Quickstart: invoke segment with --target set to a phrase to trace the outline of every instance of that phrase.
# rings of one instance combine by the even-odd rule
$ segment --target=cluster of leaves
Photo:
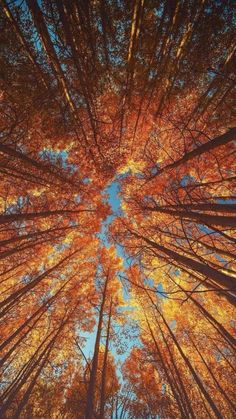
[[[236,238],[235,149],[236,129],[233,125],[234,54],[233,5],[230,0],[153,1],[137,0],[30,0],[16,1],[0,0],[0,38],[3,46],[0,59],[0,236],[1,332],[1,417],[6,418],[150,418],[235,418],[235,328],[236,282],[235,249]],[[121,212],[113,215],[104,190],[115,180],[120,184]],[[95,336],[91,360],[84,349],[88,334]],[[103,243],[104,224],[109,235]]]

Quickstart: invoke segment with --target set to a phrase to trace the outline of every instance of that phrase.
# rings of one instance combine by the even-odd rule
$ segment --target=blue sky
[[[110,244],[107,235],[109,224],[115,219],[116,215],[120,209],[121,199],[118,194],[119,192],[119,181],[114,181],[110,183],[104,191],[104,196],[108,193],[108,197],[103,199],[110,204],[112,210],[112,214],[108,216],[106,220],[103,223],[101,231],[98,235],[103,245],[108,247]],[[83,350],[87,358],[92,358],[96,336],[96,325],[93,332],[84,334],[87,340]]]
[[[122,213],[121,206],[122,199],[120,195],[119,196],[120,188],[119,179],[116,179],[109,184],[104,191],[105,201],[109,203],[111,207],[112,212],[103,223],[101,231],[98,235],[103,245],[109,247],[110,243],[107,235],[109,226],[114,220],[118,215]],[[140,342],[137,338],[124,341],[126,347],[126,351],[118,356],[113,344],[110,348],[117,362],[124,362],[129,353],[133,346],[137,346],[140,345]],[[93,354],[96,336],[96,324],[92,333],[84,333],[83,336],[86,337],[86,343],[83,348],[84,353],[87,358],[92,358]],[[116,245],[118,256],[122,257],[124,261],[124,267],[128,267],[128,263],[126,262],[127,256],[125,252],[121,246]],[[122,341],[122,327],[119,327],[119,332],[118,332]],[[117,370],[118,378],[122,379],[121,371]],[[123,297],[127,300],[127,309],[128,305],[129,298],[127,294]]]

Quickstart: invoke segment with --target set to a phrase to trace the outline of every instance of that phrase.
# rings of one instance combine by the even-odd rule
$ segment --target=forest
[[[0,419],[234,419],[236,415],[236,310],[236,198],[235,25],[235,3],[231,0],[0,0],[0,318]]]

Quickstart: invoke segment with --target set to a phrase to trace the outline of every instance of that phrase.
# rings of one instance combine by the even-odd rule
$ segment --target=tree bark
[[[102,374],[101,386],[100,403],[100,413],[99,417],[100,419],[104,419],[105,406],[106,388],[106,382],[107,362],[109,349],[110,331],[111,324],[112,310],[112,305],[113,303],[111,298],[108,319],[107,332],[105,348],[103,365]]]
[[[167,165],[159,170],[157,173],[150,177],[149,177],[148,181],[149,181],[163,173],[164,173],[170,169],[176,168],[180,166],[182,164],[186,163],[194,158],[199,156],[205,153],[213,150],[218,147],[225,145],[230,142],[234,140],[236,137],[236,127],[233,127],[227,132],[205,143],[193,150],[189,152],[188,152],[182,157],[176,161]]]
[[[102,330],[103,320],[104,308],[106,300],[106,296],[107,286],[109,278],[109,274],[108,274],[105,282],[103,291],[102,300],[100,308],[98,325],[97,330],[95,345],[93,358],[88,389],[87,394],[87,401],[86,406],[85,419],[94,419],[96,416],[94,409],[95,408],[94,403],[96,383],[97,370],[98,366],[98,361],[100,345],[101,334]]]
[[[172,259],[195,271],[211,279],[215,283],[219,285],[222,288],[230,289],[236,295],[236,280],[232,277],[220,272],[213,268],[196,260],[190,258],[186,256],[182,255],[155,242],[143,236],[131,231],[131,233],[137,237],[143,239],[146,243],[155,248],[166,255],[171,259]]]

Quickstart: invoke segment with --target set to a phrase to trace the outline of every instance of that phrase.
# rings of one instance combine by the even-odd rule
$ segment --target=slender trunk
[[[212,410],[218,419],[222,419],[222,416],[220,412],[214,402],[212,398],[206,389],[204,384],[196,372],[189,359],[185,354],[182,349],[176,337],[172,331],[160,310],[151,297],[148,292],[146,292],[150,300],[155,308],[162,319],[164,324],[170,335],[179,353],[189,370],[195,381],[205,398]]]
[[[101,385],[100,404],[100,413],[99,418],[102,419],[104,418],[105,407],[106,387],[106,381],[107,365],[108,353],[109,349],[110,331],[111,324],[112,310],[112,305],[113,303],[111,298],[108,318],[107,333],[106,340],[104,356],[103,366],[102,373]]]
[[[17,374],[14,380],[4,392],[2,396],[2,401],[6,399],[6,403],[2,403],[2,407],[0,411],[1,414],[4,414],[7,409],[9,408],[11,403],[21,388],[25,383],[28,378],[32,373],[37,365],[37,362],[39,358],[41,349],[43,348],[44,344],[46,344],[46,347],[42,350],[44,351],[48,344],[46,343],[51,336],[53,335],[54,331],[51,331],[43,340],[38,347],[30,359],[30,360],[25,363]]]
[[[25,40],[25,39],[12,13],[6,2],[3,0],[1,0],[2,6],[3,4],[3,9],[7,17],[19,40],[23,47],[26,52],[29,59],[33,65],[40,80],[46,89],[48,89],[48,84],[46,75],[44,75],[41,68],[38,64],[30,49],[30,48]]]
[[[194,419],[196,417],[193,410],[190,399],[189,398],[184,384],[182,379],[180,371],[179,371],[175,361],[174,356],[172,352],[161,327],[160,324],[156,318],[156,320],[157,324],[162,336],[164,342],[166,346],[168,352],[177,377],[180,384],[181,389],[184,395],[184,397],[186,401],[188,412]]]
[[[50,168],[49,166],[38,161],[21,152],[16,150],[5,144],[0,144],[0,152],[1,152],[6,155],[20,160],[24,163],[38,169],[45,174],[46,173],[53,177],[54,177],[62,182],[62,184],[65,183],[70,185],[74,187],[78,187],[73,181],[56,172],[62,168],[55,168],[55,172],[53,169],[52,171],[52,165]],[[48,178],[47,181],[48,183]]]
[[[236,240],[235,238],[228,235],[223,231],[219,230],[216,226],[208,225],[206,226],[208,227],[213,231],[214,231],[218,234],[223,237],[227,240],[232,242],[232,243],[236,244]]]
[[[183,157],[176,161],[167,165],[159,170],[159,171],[148,179],[149,180],[150,180],[167,171],[170,169],[176,168],[182,164],[186,163],[194,158],[212,150],[213,150],[218,147],[222,146],[234,140],[236,136],[236,127],[234,127],[227,132],[219,136],[208,142],[203,144],[195,149],[191,151],[186,153]]]
[[[42,245],[40,244],[45,244],[52,241],[52,239],[50,238],[46,238],[30,243],[25,244],[21,244],[21,245],[5,251],[0,253],[0,260],[4,259],[10,256],[16,254],[14,253],[19,253],[25,250],[30,249],[34,249],[32,248]],[[36,253],[36,250],[35,251]]]
[[[204,211],[217,212],[236,213],[236,204],[231,204],[223,203],[219,204],[215,203],[196,203],[190,204],[192,203],[186,203],[188,204],[169,205],[165,205],[159,208],[167,209],[177,209],[181,210],[183,209],[188,211],[190,209],[196,211]],[[156,208],[158,211],[159,207]],[[216,197],[213,198],[216,199]]]
[[[235,278],[229,276],[207,265],[183,255],[182,255],[155,242],[145,237],[134,232],[132,232],[137,238],[141,238],[148,244],[166,255],[171,259],[182,264],[186,267],[191,269],[209,278],[215,283],[224,289],[225,288],[231,290],[236,294],[236,283]]]
[[[26,0],[27,5],[32,15],[35,26],[40,37],[41,38],[43,47],[48,57],[49,61],[52,65],[55,75],[62,90],[65,98],[69,106],[73,116],[74,120],[79,126],[82,133],[85,145],[87,142],[87,137],[82,123],[78,115],[77,109],[73,99],[70,91],[67,85],[67,82],[60,63],[52,41],[41,10],[37,1],[38,0]]]
[[[219,391],[228,403],[234,413],[232,414],[236,413],[236,407],[222,387],[219,382],[216,378],[211,369],[206,362],[202,354],[197,346],[194,341],[192,337],[188,334],[188,338],[189,338],[191,342],[201,359],[206,368],[213,380],[217,387]]]
[[[169,383],[174,397],[178,406],[181,416],[182,419],[192,417],[188,415],[185,405],[180,400],[175,387],[172,379],[171,379],[167,365],[164,359],[163,358],[162,354],[155,337],[147,317],[145,313],[145,316],[146,322],[156,349],[158,355],[160,360],[167,379]],[[193,419],[195,417],[193,413],[192,415]]]
[[[22,332],[23,328],[24,329],[27,325],[28,329],[24,335],[25,338],[27,335],[33,328],[37,323],[44,313],[48,309],[58,296],[61,292],[64,289],[71,279],[70,277],[56,293],[55,295],[47,299],[39,309],[34,312],[30,317],[26,319],[24,323],[7,338],[0,346],[0,351],[2,351],[18,334]],[[2,358],[0,362],[0,366],[2,365],[11,354],[13,351],[13,347],[15,350],[15,344],[6,355]],[[29,324],[38,314],[39,316],[33,324],[34,325],[29,326]],[[20,341],[22,340],[20,337]],[[17,341],[18,345],[19,341]]]
[[[197,240],[197,243],[199,243],[203,246],[207,248],[209,250],[215,253],[217,253],[223,256],[228,257],[234,259],[236,258],[236,254],[234,254],[226,249],[221,249],[218,247],[213,246],[200,240]]]
[[[19,419],[21,414],[21,413],[26,405],[30,397],[34,387],[41,372],[45,366],[48,361],[49,357],[54,345],[55,339],[48,345],[48,347],[47,348],[37,361],[37,366],[39,365],[38,369],[37,369],[36,373],[28,387],[23,397],[18,406],[16,411],[12,417],[12,419]],[[40,365],[40,361],[42,361],[41,363]]]
[[[56,333],[50,341],[46,346],[38,357],[35,357],[39,351],[42,344],[39,347],[33,356],[33,358],[28,364],[23,375],[18,377],[18,384],[12,388],[9,396],[6,401],[2,406],[0,411],[3,416],[9,408],[12,402],[26,381],[34,371],[40,363],[44,356],[55,343],[56,339],[63,327],[66,321],[63,321],[60,326]],[[31,388],[32,382],[34,387],[38,376],[36,372],[36,380],[33,380],[25,394],[28,398],[33,388]],[[23,408],[25,404],[24,401],[28,402],[23,397],[22,404],[20,402],[19,408]],[[41,369],[39,368],[38,372],[40,375]],[[19,415],[17,416],[12,416],[16,419]],[[29,394],[28,392],[29,388],[31,390]],[[46,338],[43,343],[48,339]],[[47,360],[47,355],[46,358]]]
[[[19,236],[13,237],[9,239],[3,240],[0,241],[0,245],[3,246],[14,243],[19,241],[26,240],[40,236],[53,233],[55,232],[58,233],[61,231],[66,231],[75,228],[75,226],[68,226],[66,227],[51,228],[44,230],[38,231],[33,233],[25,234],[23,234]],[[55,237],[60,237],[59,235]]]
[[[86,86],[89,85],[82,70],[82,68],[79,56],[80,56],[79,52],[74,41],[74,37],[70,30],[71,26],[66,16],[70,16],[73,12],[73,10],[69,10],[65,10],[60,0],[57,0],[57,6],[59,13],[64,29],[65,36],[67,44],[70,45],[74,62],[78,73],[78,77],[80,81],[80,85],[86,104],[88,114],[96,145],[98,146],[97,142],[96,125],[95,127],[94,117],[92,113],[91,106],[92,98],[90,97],[90,93]],[[70,4],[64,6],[66,6],[70,9]]]
[[[151,208],[153,207],[144,206],[143,209],[147,211],[152,211],[154,212],[167,214],[176,217],[182,218],[188,220],[193,220],[200,223],[207,225],[214,225],[226,227],[236,228],[236,217],[232,216],[216,215],[205,214],[181,209],[179,210],[170,209],[156,206],[158,207]],[[228,212],[234,212],[236,206],[231,205],[234,209]]]
[[[29,283],[23,287],[19,289],[12,294],[3,301],[0,304],[0,308],[5,306],[8,305],[7,309],[15,300],[19,298],[23,295],[28,292],[33,288],[45,278],[52,272],[61,266],[64,262],[68,260],[78,252],[78,249],[71,254],[62,259],[62,260],[42,274],[38,276],[33,280]],[[0,314],[3,315],[3,314],[4,313]]]
[[[78,214],[82,212],[89,212],[93,210],[52,210],[50,211],[45,211],[29,213],[25,213],[9,214],[0,215],[0,225],[12,222],[32,220],[38,218],[45,218],[56,215],[63,215]]]
[[[214,318],[207,309],[202,306],[196,299],[191,296],[189,296],[189,299],[194,302],[194,303],[199,309],[205,317],[212,325],[221,335],[234,350],[236,345],[236,340],[225,328],[225,327]]]
[[[86,410],[85,415],[85,419],[94,419],[96,416],[94,409],[94,403],[96,383],[96,380],[98,365],[99,352],[101,335],[102,330],[103,320],[104,308],[106,300],[106,296],[107,286],[109,278],[109,274],[108,274],[105,282],[103,291],[102,300],[100,308],[98,325],[97,330],[95,345],[93,358],[88,389],[87,394]]]

